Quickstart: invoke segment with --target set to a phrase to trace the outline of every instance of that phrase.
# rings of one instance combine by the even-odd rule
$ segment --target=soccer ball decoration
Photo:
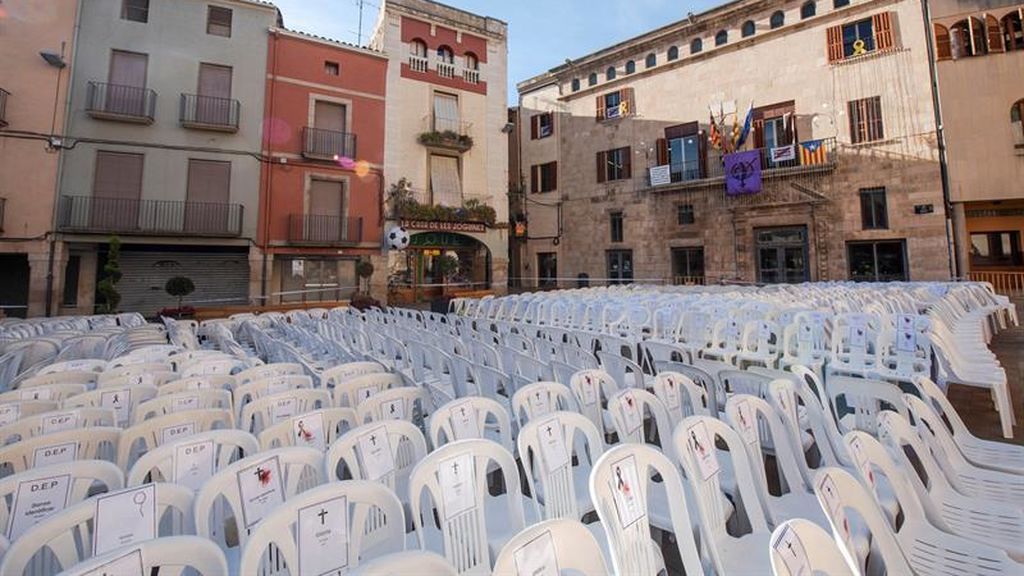
[[[410,245],[410,236],[406,229],[399,226],[395,226],[390,229],[387,234],[387,239],[390,250],[404,250]]]

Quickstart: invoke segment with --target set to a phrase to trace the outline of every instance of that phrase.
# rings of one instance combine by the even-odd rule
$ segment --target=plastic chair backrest
[[[114,427],[93,427],[88,428],[64,430],[29,438],[0,448],[0,477],[18,473],[47,464],[80,460],[103,460],[115,463],[122,430]]]
[[[579,520],[588,510],[579,510],[579,495],[576,490],[576,476],[583,474],[588,475],[594,464],[604,451],[604,443],[600,433],[587,418],[576,412],[560,411],[536,418],[523,426],[517,438],[518,453],[522,462],[531,494],[544,494],[542,509],[539,496],[532,499],[539,519],[565,518]]]
[[[147,419],[186,410],[201,409],[221,409],[233,412],[232,397],[230,391],[221,389],[198,389],[200,390],[178,392],[172,394],[160,395],[158,389],[158,396],[138,405],[133,412],[131,422],[137,424]]]
[[[118,464],[124,470],[129,470],[141,455],[165,443],[174,441],[180,438],[186,438],[195,434],[218,429],[234,429],[234,417],[230,410],[218,409],[198,409],[173,413],[148,419],[126,429],[122,433],[118,448]]]
[[[191,470],[175,468],[179,455],[185,456],[185,451],[200,450],[211,450],[210,462],[212,466],[208,472],[212,475],[236,461],[259,452],[259,445],[252,435],[242,431],[233,429],[221,429],[200,433],[158,446],[142,455],[129,470],[126,480],[127,486],[137,486],[149,482],[173,482],[196,489],[208,478],[200,475],[193,475]]]
[[[245,405],[254,400],[267,395],[289,390],[304,389],[309,389],[313,387],[311,377],[304,375],[288,375],[286,376],[277,376],[260,379],[236,386],[233,391],[233,403],[236,414],[239,418]]]
[[[663,403],[654,395],[642,389],[632,388],[620,391],[608,398],[607,407],[618,436],[619,442],[652,443],[656,443],[664,449],[671,438],[671,421],[668,413]],[[652,432],[656,433],[657,438],[649,438],[644,423],[649,418],[653,421]]]
[[[587,417],[604,434],[610,431],[606,429],[604,418],[604,406],[609,398],[619,391],[620,387],[606,371],[596,369],[576,371],[570,382],[570,387],[573,392],[579,411]]]
[[[444,557],[432,552],[417,550],[410,550],[377,557],[359,565],[348,573],[352,576],[393,576],[404,574],[420,573],[435,576],[458,576],[458,572]]]
[[[420,422],[434,409],[430,394],[424,387],[409,387],[391,388],[373,395],[362,401],[356,409],[356,421],[361,424],[369,422],[393,419],[399,419],[414,422]]]
[[[290,375],[301,375],[305,374],[302,365],[295,363],[270,363],[246,369],[234,375],[238,384],[245,384],[249,382],[271,377]]]
[[[164,384],[158,388],[158,395],[164,395],[173,394],[185,391],[192,391],[202,389],[222,389],[231,392],[236,386],[236,382],[234,377],[230,375],[207,375],[203,376],[195,376],[187,378],[181,378]]]
[[[10,424],[0,427],[0,445],[5,445],[25,439],[61,430],[102,426],[111,427],[116,425],[116,418],[112,409],[86,407],[69,410],[54,410],[24,417]]]
[[[549,569],[557,569],[559,574],[566,572],[583,576],[605,576],[609,573],[601,547],[591,532],[580,521],[565,519],[552,519],[529,526],[507,542],[496,558],[493,574],[497,576],[517,576],[521,574],[533,574],[545,567],[544,560],[554,560],[554,566],[548,566]],[[551,556],[542,556],[541,551],[546,549],[550,551]]]
[[[329,391],[322,389],[295,389],[266,395],[251,401],[242,409],[238,427],[258,436],[263,430],[297,415],[315,410],[329,408],[332,404]]]
[[[121,564],[126,556],[134,562],[133,556],[137,556],[143,574],[165,574],[185,573],[196,576],[221,576],[228,573],[228,566],[223,552],[213,543],[206,539],[194,536],[169,536],[147,541],[90,558],[61,573],[61,576],[92,576],[98,574],[106,574],[105,570]]]
[[[798,576],[811,573],[839,576],[853,576],[860,573],[855,564],[848,556],[848,552],[831,535],[816,524],[806,519],[798,518],[784,521],[776,527],[771,536],[771,562],[774,576]],[[801,572],[803,568],[810,572]]]
[[[576,411],[576,404],[571,390],[566,386],[557,382],[537,382],[518,388],[511,400],[512,412],[518,426],[523,426],[532,419],[560,410]]]
[[[115,413],[118,425],[124,426],[130,424],[132,412],[141,404],[156,397],[158,387],[151,385],[128,386],[98,389],[75,395],[65,399],[62,404],[62,408],[67,409],[82,407],[92,407],[111,408]]]
[[[297,446],[315,447],[325,451],[332,442],[343,434],[357,425],[356,414],[351,408],[324,408],[319,410],[307,411],[293,416],[266,428],[259,433],[258,437],[261,449],[266,450],[280,447]]]
[[[370,373],[351,377],[335,385],[333,391],[335,406],[357,409],[359,404],[371,396],[388,389],[401,387],[405,384],[401,375],[392,373]]]
[[[480,396],[469,396],[455,399],[439,407],[430,415],[428,428],[431,443],[435,448],[453,441],[475,438],[487,438],[486,432],[496,430],[499,444],[510,452],[514,450],[510,416],[506,408],[494,400]]]
[[[428,451],[426,441],[420,429],[410,422],[403,420],[382,420],[353,428],[341,436],[330,445],[325,456],[325,465],[328,481],[349,479],[370,480],[383,484],[404,499],[407,495],[405,489],[414,466],[425,457]],[[389,461],[386,454],[381,454],[379,459],[372,462],[363,456],[364,448],[371,451],[378,442],[392,453]]]
[[[840,431],[845,432],[849,429],[864,430],[877,437],[878,421],[878,414],[885,410],[893,410],[907,418],[908,413],[902,397],[903,393],[897,385],[882,381],[833,375],[828,380],[827,389]],[[852,412],[852,418],[845,418],[841,408],[844,404],[847,412]]]

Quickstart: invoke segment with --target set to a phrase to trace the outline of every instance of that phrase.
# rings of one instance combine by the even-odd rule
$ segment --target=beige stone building
[[[50,140],[51,134],[62,134],[73,51],[78,0],[58,0],[42,2],[34,0],[7,0],[0,5],[0,118],[0,313],[9,316],[38,316],[54,311],[60,295],[54,288],[51,259],[61,259],[60,245],[52,242],[51,226],[57,182],[57,169],[61,154]],[[46,300],[48,291],[53,296],[49,305]]]
[[[769,3],[738,0],[566,63],[519,84],[517,164],[521,172],[511,218],[525,220],[528,235],[520,250],[522,284],[572,284],[583,273],[593,281],[703,282],[724,279],[764,283],[839,280],[943,279],[951,277],[951,254],[938,148],[927,31],[919,2],[876,0],[827,0]],[[727,194],[727,179],[743,187],[741,195]],[[711,125],[712,115],[720,135],[718,147]]]
[[[407,192],[419,206],[400,214],[390,205],[385,231],[401,223],[411,235],[413,245],[405,253],[394,251],[390,254],[391,273],[403,284],[420,286],[413,297],[432,297],[441,291],[440,283],[459,283],[467,287],[505,289],[507,273],[508,229],[507,177],[508,171],[507,121],[507,26],[504,22],[426,0],[385,0],[369,47],[389,55],[387,88],[384,172],[389,190],[405,178]],[[458,272],[448,275],[437,262],[446,254],[458,258]],[[481,204],[495,209],[489,216]]]
[[[949,173],[950,192],[957,239],[959,269],[976,278],[992,282],[1005,291],[1024,291],[1024,260],[1021,237],[1024,232],[1024,56],[1023,5],[1018,3],[940,0],[930,3],[935,43],[935,55]]]

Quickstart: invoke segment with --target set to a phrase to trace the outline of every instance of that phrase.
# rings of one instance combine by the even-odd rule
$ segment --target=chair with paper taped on
[[[663,403],[654,395],[642,389],[630,388],[618,392],[608,398],[608,411],[616,431],[619,442],[650,443],[666,449],[671,437],[671,420]]]
[[[599,361],[601,369],[610,375],[623,388],[629,388],[646,389],[647,385],[647,378],[639,364],[626,357],[614,353],[599,351],[596,355]]]
[[[297,375],[305,375],[302,365],[295,363],[272,363],[261,365],[246,369],[233,375],[239,385],[254,381],[278,376]]]
[[[589,491],[598,515],[607,535],[611,558],[611,571],[617,574],[657,574],[665,569],[665,561],[658,545],[651,537],[651,508],[649,494],[654,484],[652,477],[659,476],[667,495],[665,502],[683,567],[687,574],[706,574],[699,554],[686,496],[677,466],[662,452],[651,446],[636,444],[623,444],[608,450],[596,462],[589,481]]]
[[[245,405],[254,400],[267,395],[290,390],[309,389],[313,387],[311,377],[304,375],[288,375],[271,377],[250,382],[246,384],[236,386],[232,393],[233,397],[233,403],[236,415],[240,419]]]
[[[741,369],[756,365],[760,365],[774,369],[778,364],[782,347],[782,331],[776,323],[768,320],[761,319],[746,322],[743,326],[740,345],[740,350],[733,358],[733,362]]]
[[[22,390],[55,384],[83,384],[90,388],[94,388],[99,377],[99,373],[91,371],[73,371],[71,372],[56,372],[45,374],[41,374],[23,379],[18,385],[18,389]]]
[[[696,501],[701,526],[702,544],[709,552],[712,566],[717,574],[752,573],[767,561],[766,555],[771,535],[757,489],[754,473],[739,433],[720,420],[702,416],[694,416],[684,420],[675,430],[672,441],[675,456],[681,464]],[[720,440],[725,443],[737,493],[732,495],[737,507],[742,503],[742,515],[737,511],[731,520],[727,504],[722,498],[722,477],[724,469],[720,462],[720,453],[716,446]]]
[[[494,576],[517,576],[523,574],[558,574],[569,573],[584,576],[606,576],[609,572],[600,544],[584,525],[575,520],[561,519],[552,519],[528,527],[511,539],[498,555],[493,572]]]
[[[914,379],[914,383],[921,397],[943,424],[957,447],[967,460],[979,467],[1024,475],[1024,447],[1003,442],[984,440],[973,435],[946,396],[930,378],[920,376]]]
[[[695,383],[687,376],[678,372],[662,371],[654,379],[652,389],[653,394],[662,402],[669,416],[670,430],[674,428],[684,418],[695,415],[710,415],[710,406],[707,391]]]
[[[741,351],[742,323],[735,317],[714,321],[710,346],[702,350],[699,355],[702,359],[717,360],[734,365],[734,357]]]
[[[724,388],[721,388],[716,372],[709,372],[702,368],[693,365],[674,362],[656,362],[657,373],[667,372],[680,374],[688,378],[701,390],[700,394],[706,401],[708,415],[714,415],[723,410],[726,399]],[[707,361],[701,360],[694,360],[703,363]]]
[[[843,433],[853,430],[862,430],[874,436],[878,433],[878,414],[888,409],[908,418],[908,410],[903,400],[903,393],[896,384],[880,381],[834,375],[828,378],[826,388],[839,430]]]
[[[26,530],[18,540],[13,542],[0,563],[0,573],[13,576],[48,576],[73,568],[82,561],[126,546],[159,537],[190,535],[196,532],[192,512],[193,499],[191,491],[181,486],[161,483],[109,492],[68,507]]]
[[[12,444],[0,447],[0,478],[44,465],[68,462],[76,460],[103,460],[116,463],[119,442],[122,433],[121,429],[113,427],[92,427],[87,428],[64,430],[21,440]]]
[[[232,397],[230,391],[221,389],[201,389],[161,395],[159,389],[157,397],[141,403],[133,411],[130,422],[134,425],[148,419],[186,410],[201,409],[221,409],[233,412]]]
[[[421,550],[407,550],[407,551],[384,555],[370,560],[349,571],[350,576],[393,576],[401,574],[428,574],[432,576],[458,576],[458,571],[442,556],[432,552]]]
[[[836,316],[831,336],[831,342],[826,369],[827,377],[837,374],[869,377],[879,368],[879,358],[878,339],[881,321],[877,315],[860,313],[845,313]]]
[[[580,412],[589,419],[601,432],[606,438],[615,430],[611,417],[605,409],[608,399],[620,391],[620,387],[607,372],[599,369],[591,369],[589,370],[582,370],[573,375],[569,385],[572,391]]]
[[[118,426],[126,426],[130,424],[133,411],[141,404],[156,397],[157,393],[156,385],[135,385],[94,390],[75,395],[65,399],[62,404],[62,408],[68,410],[83,407],[108,408],[114,410]]]
[[[245,370],[250,367],[245,361],[235,358],[230,359],[217,359],[213,360],[203,359],[197,362],[189,364],[181,370],[181,377],[187,377],[201,375],[208,375],[225,374],[234,375]]]
[[[64,463],[41,466],[0,480],[0,524],[5,530],[4,535],[11,541],[15,541],[30,527],[70,506],[101,493],[119,490],[124,487],[124,474],[114,463],[96,460],[81,460]]]
[[[230,375],[205,375],[177,379],[162,385],[158,389],[158,395],[167,395],[181,392],[198,390],[203,389],[222,389],[232,393],[237,384],[234,377]]]
[[[238,427],[258,436],[265,429],[299,414],[316,410],[330,408],[332,404],[330,393],[322,389],[296,389],[265,395],[251,401],[242,409]]]
[[[355,412],[348,408],[326,408],[298,414],[285,419],[261,431],[258,437],[261,449],[266,450],[280,447],[297,446],[313,447],[325,451],[337,438],[358,425]]]
[[[324,481],[323,454],[313,448],[289,447],[257,453],[232,463],[209,478],[196,493],[195,504],[196,534],[213,540],[224,552],[233,573],[236,569],[240,552],[244,547],[253,528],[276,507],[293,496],[320,485]]]
[[[937,463],[957,491],[969,496],[994,500],[1017,506],[1024,509],[1024,475],[983,468],[974,465],[963,456],[937,416],[921,400],[906,394],[904,400],[914,419],[918,435],[934,456]],[[888,421],[882,421],[880,425],[885,426]]]
[[[968,496],[958,491],[948,479],[930,450],[909,422],[893,413],[883,415],[881,426],[882,440],[887,449],[882,454],[872,450],[873,445],[846,437],[846,441],[858,463],[863,481],[865,466],[871,464],[883,468],[883,473],[904,471],[910,485],[914,488],[927,515],[927,521],[939,530],[1003,549],[1018,562],[1024,559],[1024,510],[988,495]],[[875,488],[874,475],[870,487]],[[872,459],[884,460],[875,464]]]
[[[784,369],[796,365],[805,366],[819,375],[823,374],[823,369],[829,350],[829,343],[826,322],[823,314],[812,312],[800,312],[794,317],[793,321],[783,327],[783,340],[782,355],[779,366]]]
[[[115,360],[108,369],[98,375],[97,386],[102,386],[104,382],[126,377],[137,377],[155,373],[174,372],[169,362],[148,362],[122,365],[118,366]]]
[[[656,366],[661,362],[675,362],[689,364],[692,362],[691,352],[674,342],[655,340],[648,340],[639,343],[641,365],[649,375],[657,372]]]
[[[11,425],[16,423],[22,419],[27,418],[48,412],[58,411],[60,407],[60,403],[55,401],[43,400],[11,400],[6,402],[0,403],[0,425],[5,426]]]
[[[293,496],[275,508],[253,529],[242,550],[238,574],[327,574],[354,568],[364,561],[378,556],[405,550],[405,520],[402,504],[391,490],[375,482],[360,480],[348,480],[326,484]],[[366,529],[370,518],[377,520],[372,531]]]
[[[72,396],[81,394],[87,391],[87,385],[79,383],[66,383],[62,384],[50,384],[21,389],[12,390],[7,392],[0,393],[0,404],[4,404],[28,400],[34,400],[60,402]]]
[[[165,443],[143,454],[128,471],[126,479],[128,486],[137,486],[150,482],[172,482],[197,491],[214,474],[241,459],[259,452],[259,445],[252,435],[242,431],[233,429],[221,429],[196,434]]]
[[[68,410],[55,410],[25,417],[13,423],[0,427],[0,445],[6,445],[24,439],[62,430],[100,426],[112,427],[117,425],[115,413],[111,409],[87,407]]]
[[[124,470],[129,470],[142,455],[160,445],[199,433],[220,429],[233,429],[235,421],[231,411],[222,409],[199,409],[177,412],[152,418],[125,429],[122,434],[118,447],[118,464]]]
[[[854,431],[847,434],[844,438],[850,452],[859,461],[855,469],[863,486],[874,492],[877,503],[878,473],[882,474],[898,499],[901,515],[899,519],[887,518],[888,523],[908,560],[917,574],[981,573],[988,572],[1003,574],[1024,574],[1024,565],[1014,561],[1005,550],[992,544],[978,542],[964,537],[944,532],[930,522],[925,504],[907,478],[907,472],[897,468],[884,447],[869,434],[859,431]],[[895,419],[898,415],[885,417]]]
[[[56,373],[67,372],[75,372],[79,371],[86,372],[94,372],[98,373],[102,372],[107,368],[108,362],[102,359],[79,359],[57,362],[43,367],[35,374],[39,376]]]
[[[495,441],[507,450],[514,453],[513,436],[510,416],[504,406],[491,399],[478,396],[473,396],[455,399],[438,408],[430,415],[428,428],[431,444],[435,448],[456,440],[481,438]]]
[[[773,576],[799,576],[803,574],[827,574],[831,576],[853,576],[860,573],[854,561],[847,557],[847,553],[835,540],[831,534],[817,524],[802,518],[795,518],[784,522],[777,526],[772,535],[770,553]]]
[[[83,576],[127,574],[168,574],[185,573],[196,576],[223,576],[229,572],[223,553],[215,544],[203,538],[194,536],[167,536],[116,549],[104,554],[88,559],[61,573],[61,576]]]
[[[373,395],[389,389],[403,387],[405,383],[401,374],[383,372],[366,374],[352,377],[335,385],[333,391],[334,405],[338,407],[347,407],[357,409],[360,403]]]
[[[577,406],[572,392],[568,386],[555,382],[536,382],[518,389],[512,397],[512,413],[516,421],[517,426],[521,427],[531,420],[555,411],[576,411]]]
[[[434,539],[425,532],[440,532],[445,556],[461,574],[490,574],[492,557],[513,536],[524,527],[524,514],[518,467],[511,453],[492,441],[476,439],[456,441],[435,449],[417,464],[411,475],[409,489],[413,522],[420,548],[425,549],[428,541]],[[501,472],[505,493],[497,496],[489,494],[487,471],[493,464]],[[434,510],[439,525],[434,524]]]
[[[417,386],[392,388],[373,395],[361,402],[356,410],[356,421],[361,424],[383,420],[398,419],[409,421],[417,424],[422,423],[433,410],[432,395],[423,387]]]
[[[888,381],[912,383],[915,377],[930,375],[933,363],[931,337],[930,339],[931,323],[926,316],[914,314],[892,314],[882,325],[879,337],[879,365],[875,376]]]
[[[167,371],[162,371],[158,372],[148,372],[140,374],[118,376],[120,377],[99,380],[96,385],[96,389],[104,389],[117,387],[136,386],[142,385],[159,387],[175,380],[179,379],[179,375],[173,372]]]

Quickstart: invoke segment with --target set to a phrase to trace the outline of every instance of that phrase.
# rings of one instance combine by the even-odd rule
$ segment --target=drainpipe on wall
[[[260,305],[267,305],[268,271],[269,264],[267,251],[269,244],[269,230],[272,187],[272,172],[274,168],[274,163],[272,155],[272,134],[274,111],[274,96],[277,74],[277,61],[278,35],[276,29],[272,28],[269,32],[273,39],[271,77],[269,84],[268,97],[269,102],[265,109],[267,113],[264,119],[264,138],[266,149],[267,167],[265,181],[266,194],[264,196],[262,210],[263,230],[261,246],[262,257],[261,294]]]
[[[952,221],[952,207],[944,131],[939,90],[937,67],[935,59],[935,52],[929,0],[921,0],[922,15],[924,23],[929,67],[930,84],[936,128],[940,170],[945,216],[945,228],[947,243],[949,272],[951,280],[960,276],[960,271],[956,261],[956,256],[960,242]]]

